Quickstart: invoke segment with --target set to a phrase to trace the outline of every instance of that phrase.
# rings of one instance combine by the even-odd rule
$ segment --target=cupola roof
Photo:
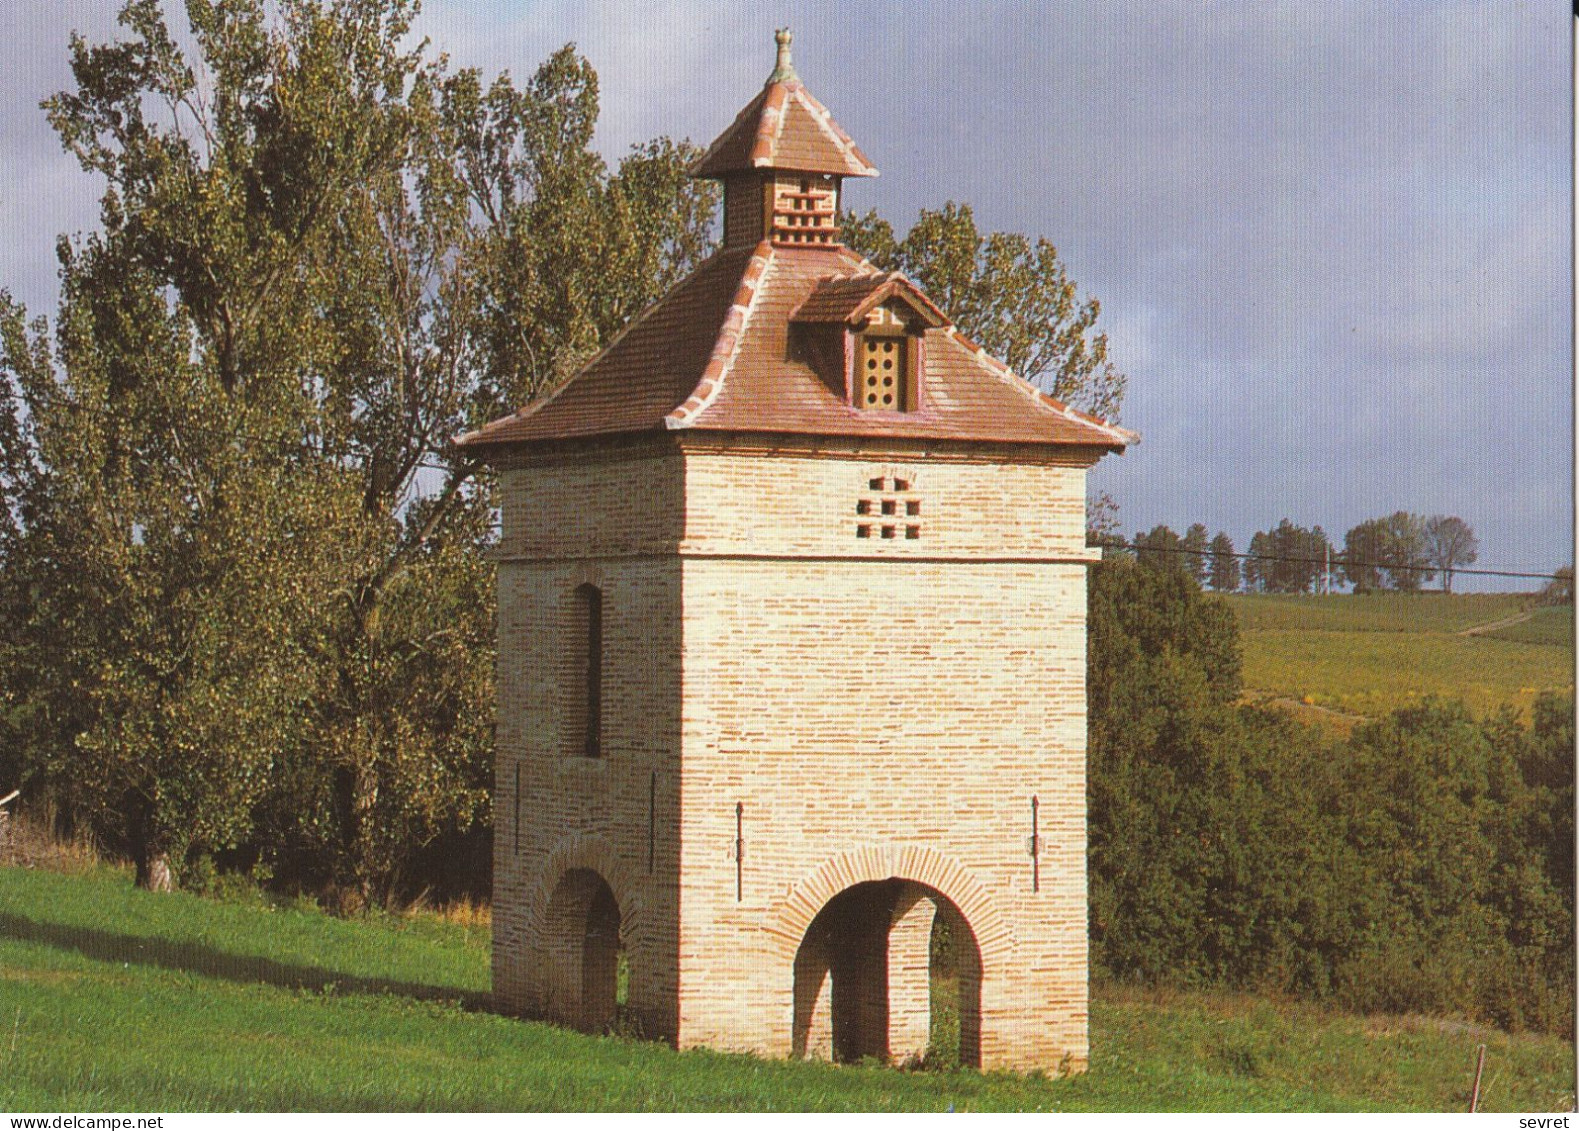
[[[795,72],[790,56],[790,34],[787,28],[776,32],[778,51],[776,67],[763,88],[691,168],[693,177],[724,178],[738,173],[774,170],[842,176],[877,176],[878,171],[824,107],[806,88]]]

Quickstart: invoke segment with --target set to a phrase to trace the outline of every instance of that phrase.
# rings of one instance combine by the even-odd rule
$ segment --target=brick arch
[[[1008,962],[1013,948],[1013,933],[984,886],[956,861],[930,848],[919,846],[884,848],[869,846],[831,856],[799,883],[774,908],[765,927],[780,958],[791,964],[814,918],[837,894],[858,883],[895,879],[908,880],[928,886],[952,901],[974,934],[983,968],[999,968]]]
[[[562,838],[555,844],[543,866],[539,880],[526,904],[529,933],[535,935],[543,923],[551,897],[568,872],[579,869],[591,870],[607,883],[619,906],[621,921],[620,935],[626,945],[634,947],[644,936],[645,919],[640,884],[635,874],[622,861],[602,836],[574,833]]]

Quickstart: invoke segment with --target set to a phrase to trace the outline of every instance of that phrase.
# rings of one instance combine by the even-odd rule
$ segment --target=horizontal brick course
[[[886,451],[701,447],[665,441],[525,460],[504,473],[505,527],[500,554],[500,696],[496,806],[496,993],[506,1009],[551,1014],[552,970],[578,959],[545,934],[555,886],[574,868],[601,874],[620,906],[634,1012],[648,1033],[676,1043],[789,1055],[794,1045],[795,956],[812,921],[833,897],[855,885],[897,878],[927,886],[963,913],[981,956],[981,1057],[984,1067],[1079,1068],[1086,1062],[1084,470],[1047,461],[1004,464],[1002,450]],[[575,694],[572,593],[587,582],[603,589],[604,758],[568,755]],[[919,498],[922,538],[861,545],[853,531],[858,498]],[[1040,886],[1032,891],[1031,796],[1038,797]]]

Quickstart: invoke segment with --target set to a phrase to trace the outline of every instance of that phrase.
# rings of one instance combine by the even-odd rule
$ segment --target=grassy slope
[[[1463,1109],[1476,1042],[1490,1046],[1484,1107],[1493,1110],[1552,1110],[1573,1102],[1572,1048],[1557,1039],[1473,1031],[1432,1023],[1380,1022],[1235,996],[1101,992],[1093,1004],[1093,1072],[1065,1081],[968,1073],[934,1074],[776,1062],[576,1035],[477,1011],[487,978],[487,932],[417,918],[338,922],[309,909],[273,909],[135,892],[123,873],[106,869],[80,876],[0,868],[0,1109],[9,1110],[699,1110],[1256,1110]]]
[[[1463,630],[1518,614],[1527,599],[1516,595],[1374,595],[1329,597],[1258,595],[1229,597],[1243,631],[1245,684],[1257,694],[1292,698],[1355,714],[1377,716],[1432,694],[1461,698],[1476,712],[1487,712],[1508,703],[1525,716],[1541,690],[1570,690],[1575,682],[1571,609],[1536,609],[1529,621],[1480,635],[1459,635]]]

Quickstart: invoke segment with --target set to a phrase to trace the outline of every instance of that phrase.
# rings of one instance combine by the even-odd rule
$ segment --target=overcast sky
[[[552,49],[574,40],[600,74],[603,114],[598,143],[609,158],[660,132],[705,144],[728,124],[773,68],[772,29],[793,27],[796,70],[883,173],[846,186],[851,208],[875,207],[903,231],[920,208],[968,201],[982,226],[1050,238],[1085,291],[1100,299],[1114,357],[1131,381],[1121,420],[1144,440],[1093,473],[1093,486],[1118,498],[1124,532],[1202,521],[1238,543],[1285,516],[1340,538],[1356,522],[1397,510],[1462,515],[1481,537],[1480,567],[1546,571],[1573,558],[1572,17],[1566,3],[1360,2],[810,3],[428,0],[419,29],[455,63],[527,76]],[[115,1],[8,2],[0,16],[0,145],[0,283],[38,313],[54,313],[54,237],[93,226],[99,187],[62,154],[36,103],[69,82],[66,47],[72,27],[97,40],[114,34]]]

